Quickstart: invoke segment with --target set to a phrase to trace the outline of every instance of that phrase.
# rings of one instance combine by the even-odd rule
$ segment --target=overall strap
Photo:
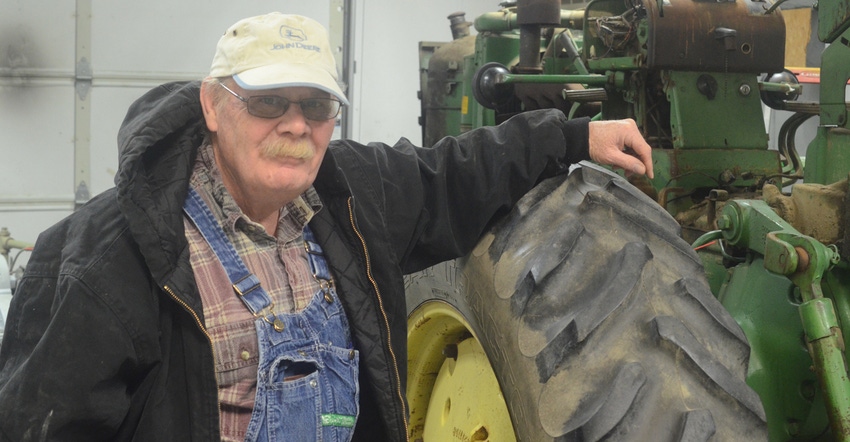
[[[304,225],[303,235],[305,246],[311,269],[313,275],[319,282],[323,289],[332,285],[332,278],[330,274],[329,268],[324,256],[322,247],[316,241],[314,234],[308,225]]]
[[[191,187],[184,203],[184,211],[192,220],[214,252],[223,266],[235,292],[255,317],[262,317],[268,322],[263,312],[267,307],[273,312],[273,303],[261,285],[259,279],[249,271],[209,209],[198,193]]]

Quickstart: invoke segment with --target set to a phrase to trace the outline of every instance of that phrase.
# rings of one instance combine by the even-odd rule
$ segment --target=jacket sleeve
[[[125,325],[118,321],[116,315],[78,279],[70,275],[59,277],[38,274],[37,265],[29,264],[27,270],[30,274],[22,279],[13,299],[0,354],[0,441],[48,440],[106,440],[112,438],[127,414],[134,385],[130,379],[139,377],[134,371],[134,348]]]
[[[475,129],[456,137],[448,137],[427,148],[417,147],[404,138],[391,147],[375,144],[353,148],[367,165],[377,163],[377,176],[355,186],[372,188],[374,194],[380,195],[387,232],[405,273],[420,270],[436,263],[467,254],[494,218],[510,210],[517,200],[542,179],[565,170],[571,164],[588,159],[588,119],[568,120],[561,111],[551,109],[521,113],[498,126]]]

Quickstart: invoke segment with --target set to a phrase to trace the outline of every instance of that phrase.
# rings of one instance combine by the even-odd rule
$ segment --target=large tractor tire
[[[745,382],[750,348],[740,328],[710,292],[699,258],[678,235],[679,225],[653,201],[618,176],[596,166],[584,164],[568,174],[544,181],[523,198],[509,215],[488,232],[469,256],[413,274],[407,279],[409,356],[408,398],[411,414],[410,434],[413,441],[633,441],[759,441],[768,439],[763,408],[758,396]]]

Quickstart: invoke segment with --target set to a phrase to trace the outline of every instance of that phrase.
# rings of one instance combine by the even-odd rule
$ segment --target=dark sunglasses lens
[[[331,119],[337,116],[340,109],[341,102],[332,99],[318,98],[306,99],[301,101],[300,105],[303,115],[308,119],[321,121]]]
[[[285,98],[278,96],[270,95],[268,96],[257,96],[249,97],[247,102],[248,112],[252,115],[263,118],[276,118],[286,113],[289,107],[292,102]],[[331,119],[337,116],[341,107],[341,103],[337,100],[321,98],[311,98],[303,100],[298,103],[305,118],[310,120],[323,121]]]
[[[287,110],[291,102],[282,97],[269,95],[271,96],[256,96],[248,98],[248,110],[251,115],[263,118],[276,118],[284,114]]]

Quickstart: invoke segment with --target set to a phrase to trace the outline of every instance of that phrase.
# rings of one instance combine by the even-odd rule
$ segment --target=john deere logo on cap
[[[303,30],[283,25],[281,26],[279,31],[281,37],[285,38],[290,40],[299,42],[307,40],[306,35]]]
[[[310,51],[321,52],[321,48],[318,46],[301,43],[307,41],[306,33],[301,29],[282,25],[279,30],[279,33],[281,37],[291,41],[287,43],[274,43],[271,50],[299,49],[310,50]]]

